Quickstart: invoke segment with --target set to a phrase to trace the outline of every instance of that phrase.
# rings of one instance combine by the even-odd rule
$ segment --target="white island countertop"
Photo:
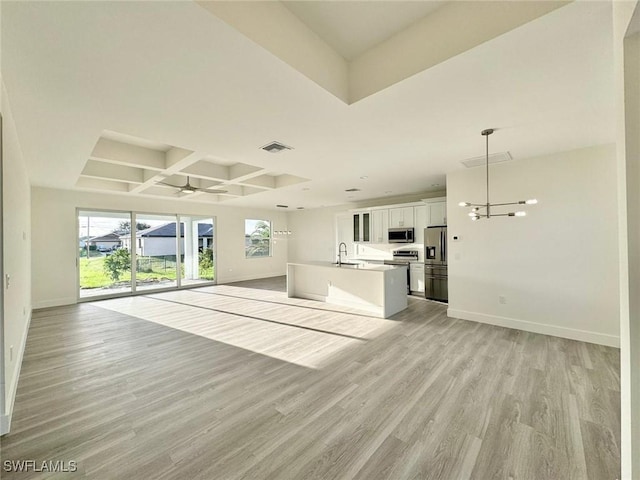
[[[390,265],[362,264],[349,265],[344,263],[340,265],[328,262],[310,262],[306,263],[289,263],[287,269],[287,288],[288,296],[320,301],[357,309],[378,317],[387,318],[407,308],[407,275],[405,266]]]
[[[290,263],[287,265],[313,266],[317,267],[334,268],[354,269],[358,270],[379,271],[385,271],[393,269],[399,265],[368,264],[364,263],[353,264],[355,263],[343,263],[339,265],[335,263],[325,262],[307,262],[305,263]]]

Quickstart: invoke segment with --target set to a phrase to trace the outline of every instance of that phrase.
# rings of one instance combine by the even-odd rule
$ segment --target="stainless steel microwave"
[[[414,243],[414,228],[390,228],[388,231],[388,243]]]

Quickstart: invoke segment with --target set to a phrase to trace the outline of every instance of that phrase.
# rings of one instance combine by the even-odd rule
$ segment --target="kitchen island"
[[[352,265],[346,264],[338,265],[327,262],[315,262],[311,263],[289,263],[287,267],[287,296],[315,300],[358,309],[380,318],[387,318],[407,308],[407,275],[405,266],[379,265],[364,264]]]

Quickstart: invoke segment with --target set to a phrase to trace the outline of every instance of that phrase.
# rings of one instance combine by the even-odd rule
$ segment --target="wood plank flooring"
[[[2,478],[181,479],[557,479],[618,479],[620,474],[619,350],[612,348],[448,318],[446,306],[410,296],[408,309],[385,321],[321,303],[285,297],[283,278],[275,278],[34,311],[18,388],[11,432],[0,439],[2,461],[21,460],[78,462],[76,473],[2,472]]]

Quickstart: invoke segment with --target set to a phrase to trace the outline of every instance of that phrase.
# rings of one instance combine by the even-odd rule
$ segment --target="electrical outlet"
[[[505,296],[504,295],[500,295],[498,298],[500,304],[506,304],[507,302],[507,300]]]

